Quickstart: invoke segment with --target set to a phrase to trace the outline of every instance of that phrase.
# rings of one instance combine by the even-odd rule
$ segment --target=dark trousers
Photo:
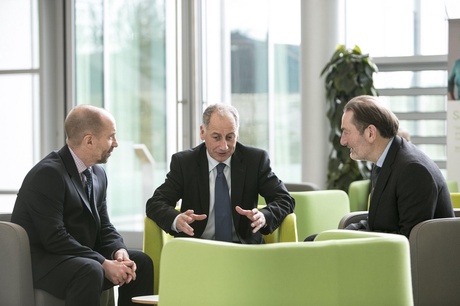
[[[100,263],[91,259],[80,257],[74,257],[63,262],[34,284],[35,288],[44,290],[59,298],[66,300],[66,306],[100,306],[100,300],[101,292],[115,286],[111,282],[106,279],[104,275],[104,271]],[[118,306],[138,305],[131,302],[131,298],[135,296],[149,295],[153,295],[153,264],[149,256],[140,251],[128,250],[131,259],[135,262],[137,267],[136,274],[136,280],[119,287],[119,291]],[[68,271],[76,271],[71,273]]]

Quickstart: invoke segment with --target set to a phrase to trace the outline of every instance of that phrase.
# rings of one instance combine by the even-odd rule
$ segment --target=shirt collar
[[[209,171],[212,171],[217,165],[221,163],[211,157],[208,151],[206,149],[206,151],[208,162]],[[228,159],[222,162],[223,163],[230,168],[231,160],[231,155]]]
[[[77,168],[78,173],[81,175],[83,171],[90,167],[88,167],[83,163],[73,151],[69,146],[69,148],[70,152],[73,158]]]
[[[394,140],[394,138],[391,138],[387,145],[385,149],[376,163],[376,164],[378,167],[382,167],[388,153],[389,149],[391,145]]]

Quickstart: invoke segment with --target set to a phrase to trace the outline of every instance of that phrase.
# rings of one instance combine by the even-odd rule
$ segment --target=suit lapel
[[[373,226],[377,209],[380,204],[380,199],[382,195],[389,178],[392,171],[393,164],[395,160],[401,145],[401,138],[398,136],[396,136],[393,141],[390,147],[381,169],[378,177],[378,181],[372,195],[370,203],[369,212],[369,216],[368,220],[370,228],[373,228]]]
[[[81,200],[89,211],[93,216],[96,224],[100,224],[97,219],[100,217],[93,215],[90,202],[87,196],[79,173],[76,166],[73,158],[67,145],[58,152],[69,175],[70,179],[72,183],[79,195]],[[95,200],[96,198],[98,187],[97,180],[97,176],[93,174],[93,194]]]
[[[199,199],[203,212],[209,212],[210,203],[209,190],[209,174],[208,161],[206,151],[206,147],[204,143],[199,147],[198,153],[199,157],[196,165],[197,169],[196,171],[192,171],[191,173],[198,173],[199,195]]]
[[[236,212],[235,207],[242,204],[246,170],[246,165],[244,162],[242,153],[238,143],[237,142],[236,150],[232,156],[231,163],[231,193],[232,211],[235,217],[236,216],[238,217],[233,220],[239,220],[238,216],[239,216]],[[235,224],[235,227],[238,228],[238,224]]]

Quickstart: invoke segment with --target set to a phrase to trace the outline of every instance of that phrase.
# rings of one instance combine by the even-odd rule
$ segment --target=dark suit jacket
[[[425,154],[414,145],[396,136],[389,150],[379,174],[377,182],[371,198],[368,217],[368,229],[372,231],[396,233],[402,234],[408,237],[412,228],[421,221],[435,218],[454,217],[450,194],[445,180],[437,165]]]
[[[231,199],[233,210],[233,221],[238,237],[242,243],[255,244],[263,242],[262,234],[272,233],[281,223],[286,215],[293,212],[295,203],[293,198],[289,194],[284,185],[271,170],[268,154],[262,150],[237,143],[236,148],[231,160]],[[187,236],[171,230],[172,223],[179,212],[174,209],[178,200],[182,198],[181,212],[191,209],[197,214],[209,214],[209,170],[205,144],[203,143],[194,148],[174,154],[171,161],[170,170],[164,183],[156,189],[152,197],[147,201],[146,210],[147,216],[153,220],[165,231],[175,236]],[[261,210],[265,217],[267,226],[255,234],[252,233],[251,222],[247,217],[239,215],[234,208],[237,204],[244,209],[252,209],[257,207],[259,194],[263,196],[267,203],[267,207]],[[205,229],[208,219],[201,221],[195,221],[191,225],[194,229],[195,237],[200,238]]]
[[[112,253],[120,248],[126,248],[121,237],[110,222],[106,205],[106,198],[107,178],[104,169],[97,165],[93,165],[93,185],[94,197],[99,217],[93,215],[80,176],[68,147],[64,146],[61,150],[52,152],[31,169],[25,178],[18,194],[12,215],[12,222],[19,224],[27,231],[30,242],[34,281],[38,280],[61,262],[71,257],[84,257],[93,259],[102,263],[106,258],[111,259]]]

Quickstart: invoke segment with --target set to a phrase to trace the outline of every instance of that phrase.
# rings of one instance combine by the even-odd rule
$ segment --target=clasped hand
[[[194,214],[194,210],[188,210],[183,213],[181,213],[177,219],[176,223],[176,227],[178,231],[182,232],[190,236],[194,236],[194,229],[189,225],[196,220],[202,220],[206,219],[207,215],[205,214],[199,214],[201,215]],[[252,233],[255,233],[266,225],[266,221],[263,213],[256,208],[249,210],[243,210],[240,206],[236,206],[236,211],[241,215],[245,216],[252,221],[251,226],[253,229]]]
[[[114,284],[121,286],[127,284],[136,279],[136,271],[137,267],[134,261],[130,260],[127,251],[123,249],[116,251],[114,260],[105,260],[103,264],[102,263],[105,273],[105,277]]]

